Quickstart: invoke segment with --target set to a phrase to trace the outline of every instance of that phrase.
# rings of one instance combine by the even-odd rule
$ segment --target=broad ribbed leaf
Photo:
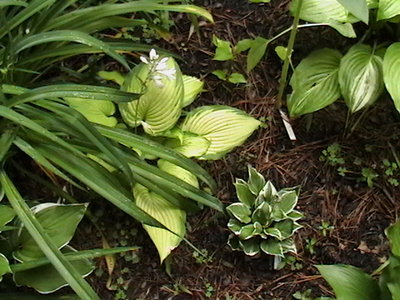
[[[400,257],[400,221],[399,221],[387,228],[385,232],[389,240],[391,247],[391,252],[395,255]]]
[[[391,96],[395,105],[396,109],[400,112],[400,84],[399,86],[400,78],[400,41],[391,45],[387,50],[384,57],[383,64],[383,71],[384,81],[386,88]]]
[[[5,205],[0,205],[0,227],[4,226],[8,223],[14,218],[16,214],[13,209],[9,206]]]
[[[196,176],[192,173],[191,172],[184,169],[163,159],[159,159],[157,163],[159,168],[163,171],[172,175],[188,183],[197,188],[199,188],[199,184]]]
[[[149,191],[148,189],[141,185],[136,184],[133,189],[136,205],[153,217],[171,231],[175,233],[174,234],[167,230],[146,225],[144,227],[155,245],[158,251],[160,258],[160,262],[162,263],[166,257],[170,254],[172,250],[178,246],[182,239],[185,233],[185,229],[186,215],[184,211],[179,209],[158,195]]]
[[[110,101],[104,100],[97,100],[97,101],[85,99],[77,98],[65,98],[65,99],[71,107],[75,109],[85,116],[90,122],[107,126],[112,127],[116,126],[118,122],[116,118],[111,116],[115,113],[115,108],[114,104]]]
[[[379,287],[376,281],[372,279],[369,275],[365,273],[360,269],[351,266],[341,265],[318,265],[317,267],[321,274],[333,289],[338,300],[375,300],[380,299],[380,292]]]
[[[0,283],[2,280],[3,275],[8,274],[6,273],[11,273],[11,271],[8,260],[1,252],[0,255]],[[1,297],[1,293],[0,295]]]
[[[340,90],[338,80],[338,75],[340,60],[342,55],[336,50],[326,48],[314,51],[309,56],[302,60],[295,70],[290,82],[293,91],[287,101],[288,108],[291,116],[299,116],[305,114],[314,112],[323,108],[329,105],[335,101],[340,97]]]
[[[83,217],[87,207],[85,204],[76,204],[64,205],[53,203],[46,203],[35,206],[31,209],[45,231],[59,249],[68,244],[72,238],[79,223]],[[21,232],[19,232],[18,238],[19,248],[13,252],[13,257],[19,261],[28,261],[37,259],[44,256],[43,252],[29,233],[26,228],[22,228]]]
[[[396,16],[400,15],[400,1],[396,0],[379,0],[379,5],[377,19],[379,20],[383,20],[390,19]]]
[[[182,76],[180,69],[174,59],[170,58],[161,58],[156,62],[152,64],[146,64],[142,63],[134,68],[125,80],[122,90],[137,93],[143,93],[139,100],[121,104],[119,106],[120,111],[124,120],[129,126],[134,127],[142,125],[146,133],[153,135],[159,135],[173,127],[180,118],[183,101],[184,90]],[[164,75],[169,72],[174,72],[174,74]],[[163,69],[157,72],[157,68]]]
[[[205,138],[210,141],[210,145],[206,153],[198,159],[218,159],[237,146],[241,145],[262,123],[242,111],[231,107],[216,105],[214,106],[202,106],[190,112],[180,126],[182,130],[193,133]]]
[[[173,139],[169,139],[165,144],[167,146],[187,157],[200,157],[206,154],[208,149],[210,146],[210,142],[207,138],[188,132],[183,132],[179,129],[177,129],[181,132],[180,136]]]
[[[45,294],[54,292],[65,286],[69,285],[68,284],[57,271],[52,265],[48,264],[34,268],[16,272],[13,275],[15,283],[20,286],[28,286],[33,288],[39,292]],[[80,273],[83,278],[87,276],[94,270],[94,266],[92,264],[88,259],[84,258],[76,261],[71,261],[71,263],[76,270]],[[71,247],[67,246],[61,250],[64,255],[65,254],[77,251]]]
[[[368,24],[369,18],[369,12],[367,2],[366,0],[336,0],[341,4],[351,13],[356,17],[365,23]]]
[[[347,105],[352,113],[353,113],[374,103],[380,96],[383,90],[383,81],[382,58],[375,54],[369,45],[354,45],[341,60],[339,71],[339,83],[342,94]]]
[[[191,104],[202,91],[203,90],[204,82],[199,79],[195,77],[184,75],[182,76],[183,80],[184,91],[183,102],[183,107],[185,107]]]

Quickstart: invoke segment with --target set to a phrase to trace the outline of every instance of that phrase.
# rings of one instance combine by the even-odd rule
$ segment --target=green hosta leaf
[[[245,204],[241,203],[234,203],[225,208],[228,212],[229,213],[241,222],[246,224],[250,222],[251,222],[251,216],[250,218],[251,212],[250,210]]]
[[[279,240],[282,240],[283,239],[281,231],[279,229],[272,227],[268,228],[267,227],[264,231],[264,233],[268,236],[274,237],[275,238]]]
[[[387,228],[385,232],[389,240],[391,247],[391,252],[395,255],[400,257],[400,221],[399,221]]]
[[[232,249],[233,250],[242,250],[242,247],[240,243],[239,245],[239,239],[234,235],[230,235],[228,241],[228,243],[227,243]]]
[[[202,91],[203,90],[204,82],[199,79],[195,77],[184,75],[183,76],[183,84],[184,88],[183,103],[183,107],[185,107],[191,104]]]
[[[206,153],[198,159],[218,159],[237,146],[241,145],[261,124],[261,122],[248,115],[243,111],[227,106],[213,105],[215,106],[203,106],[189,112],[181,126],[182,131],[194,133],[211,141]]]
[[[33,288],[39,292],[45,294],[54,292],[59,289],[63,287],[68,285],[55,268],[51,264],[47,264],[42,266],[22,271],[14,272],[14,280],[17,285],[29,286]],[[89,275],[94,269],[94,267],[88,258],[75,261],[71,261],[71,263],[78,272],[80,273],[83,278]],[[64,254],[77,251],[71,247],[67,246],[61,250]]]
[[[97,74],[103,79],[105,80],[112,81],[116,83],[121,86],[122,86],[125,80],[125,76],[124,76],[120,73],[116,71],[99,71]]]
[[[271,181],[268,181],[263,188],[260,193],[260,194],[265,200],[269,202],[277,195],[277,191],[275,187],[274,186]]]
[[[165,145],[171,148],[185,156],[189,158],[192,157],[200,157],[206,154],[207,151],[210,146],[210,142],[207,138],[188,132],[183,132],[179,129],[180,136],[173,139],[166,141]]]
[[[357,21],[353,16],[353,18],[349,15],[349,11],[342,5],[336,0],[304,0],[303,3],[300,14],[300,18],[306,21],[320,23],[327,23],[337,30],[337,24],[342,23],[348,23],[353,21]],[[291,11],[294,15],[294,11],[298,6],[299,0],[293,0],[291,6]],[[351,36],[345,35],[348,37],[356,37],[353,29]],[[351,26],[351,24],[348,25]]]
[[[250,239],[248,240],[239,240],[239,243],[242,249],[245,253],[247,255],[252,256],[257,255],[260,251],[260,246],[258,241],[256,240],[258,239]]]
[[[174,59],[170,58],[161,58],[156,62],[149,64],[141,63],[132,70],[125,80],[122,90],[131,92],[136,91],[143,94],[139,99],[128,103],[120,103],[119,108],[122,116],[124,120],[129,126],[134,127],[142,125],[146,133],[153,135],[159,135],[173,127],[179,119],[183,103],[184,90],[182,76],[180,69]],[[150,70],[160,68],[160,71],[154,71],[150,75]],[[175,72],[174,74],[167,72]]]
[[[4,226],[8,223],[14,218],[16,214],[14,210],[9,206],[4,205],[0,205],[0,227]]]
[[[396,108],[400,113],[400,84],[399,86],[400,78],[400,42],[392,44],[387,50],[384,57],[383,64],[383,70],[384,82],[386,87],[394,102]]]
[[[237,196],[240,202],[241,202],[246,205],[250,208],[254,205],[254,201],[256,196],[253,194],[251,192],[247,183],[244,181],[238,178],[234,184],[236,191]]]
[[[383,90],[383,81],[382,58],[374,54],[370,46],[366,45],[354,45],[341,60],[339,72],[339,82],[342,93],[346,103],[352,113],[353,113],[374,103],[380,96]]]
[[[187,170],[167,161],[163,159],[159,159],[157,163],[159,168],[163,171],[172,175],[192,185],[197,188],[199,188],[199,183],[196,176],[194,174]]]
[[[250,166],[248,166],[248,172],[249,176],[248,183],[249,190],[255,195],[258,195],[264,187],[266,184],[265,177],[254,168]]]
[[[225,61],[234,59],[231,42],[223,40],[214,35],[213,38],[213,44],[217,47],[215,51],[215,55],[213,59],[219,61]]]
[[[32,208],[32,210],[45,231],[53,241],[54,243],[59,249],[69,243],[75,232],[77,226],[83,217],[87,207],[87,204],[74,204],[64,205],[53,203],[43,203],[45,204],[40,204]],[[35,241],[24,226],[18,236],[19,248],[13,252],[13,257],[19,261],[28,261],[37,259],[44,256],[44,255]]]
[[[287,191],[287,190],[280,193],[279,198],[278,207],[286,213],[284,214],[289,214],[295,207],[297,203],[298,198],[298,194],[296,190]]]
[[[285,220],[283,221],[277,222],[274,226],[274,228],[278,229],[281,233],[282,240],[283,239],[285,239],[291,236],[294,232],[294,222],[291,220]]]
[[[379,0],[379,5],[377,19],[379,20],[383,20],[390,19],[396,16],[400,15],[400,1],[396,0]]]
[[[135,184],[133,191],[134,191],[134,195],[137,206],[150,215],[171,231],[151,226],[143,225],[143,226],[151,238],[157,249],[160,257],[161,264],[167,256],[179,245],[185,233],[186,212],[180,209],[179,209],[163,198],[155,193],[151,192],[146,188],[139,184]]]
[[[228,223],[227,226],[235,235],[239,235],[241,229],[244,224],[243,224],[239,221],[237,219],[231,218]]]
[[[266,202],[262,202],[254,211],[252,215],[252,217],[253,221],[257,221],[261,223],[261,224],[265,226],[270,224],[272,220],[271,219],[271,215],[272,209],[270,205]]]
[[[253,224],[243,225],[239,232],[239,235],[238,235],[241,240],[247,240],[251,238],[252,238],[257,235],[257,230],[256,232],[255,228]]]
[[[262,58],[265,54],[267,47],[270,41],[264,38],[260,37],[257,37],[252,41],[251,45],[247,58],[247,72],[249,72],[260,62]]]
[[[65,98],[65,99],[71,107],[75,109],[81,113],[91,122],[102,125],[112,127],[116,126],[118,122],[116,118],[111,116],[115,113],[115,105],[111,101],[103,100],[90,100],[78,98]]]
[[[272,220],[277,222],[280,221],[287,219],[287,216],[283,210],[278,207],[280,206],[275,205],[272,210],[271,216]]]
[[[358,299],[369,300],[375,300],[380,299],[380,291],[377,282],[370,277],[370,276],[359,269],[351,266],[331,265],[318,265],[317,267],[321,274],[333,289],[338,300],[354,300]]]
[[[1,252],[0,255],[0,283],[2,280],[3,275],[8,274],[6,273],[11,273],[11,271],[8,260]]]
[[[294,210],[288,214],[287,217],[294,221],[296,221],[304,217],[305,216],[301,213],[297,211]]]
[[[272,255],[280,256],[283,257],[283,250],[282,246],[280,242],[274,239],[267,239],[269,240],[263,241],[261,242],[260,246],[261,250],[267,254]]]
[[[329,105],[338,99],[341,95],[338,80],[338,75],[340,60],[342,56],[339,51],[327,48],[314,51],[309,56],[302,60],[296,68],[290,81],[293,91],[287,101],[288,108],[291,116],[299,116],[305,114],[314,112]]]
[[[349,12],[362,21],[367,24],[368,24],[369,18],[369,14],[368,5],[366,0],[336,0],[345,7]]]

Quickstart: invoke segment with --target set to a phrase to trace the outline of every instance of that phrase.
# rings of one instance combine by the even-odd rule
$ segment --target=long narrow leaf
[[[0,140],[0,165],[8,152],[15,138],[16,134],[15,135],[15,130],[7,130],[1,135]]]
[[[74,291],[84,300],[93,300],[100,299],[89,285],[72,266],[70,262],[66,260],[57,247],[53,243],[53,242],[45,232],[41,225],[37,220],[28,206],[4,171],[0,171],[0,181],[4,189],[8,199],[17,214],[19,218],[45,255],[60,274],[69,284]]]

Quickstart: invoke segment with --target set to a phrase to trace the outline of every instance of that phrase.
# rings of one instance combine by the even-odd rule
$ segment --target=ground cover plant
[[[366,33],[363,43],[374,45],[373,33],[361,22],[351,26],[356,19],[365,21],[365,4],[361,12],[355,11],[348,1],[328,1],[341,10],[345,8],[355,16],[353,20],[310,20],[321,25],[299,23],[300,30],[292,30],[295,4],[310,8],[310,1],[199,0],[194,3],[212,13],[216,23],[152,10],[135,14],[122,28],[111,26],[102,33],[93,33],[96,38],[111,45],[117,54],[134,51],[123,57],[131,70],[115,62],[116,56],[104,56],[102,51],[77,44],[51,43],[69,49],[83,49],[86,54],[59,63],[53,57],[39,64],[50,68],[43,75],[27,72],[30,68],[19,65],[16,72],[29,79],[13,82],[9,76],[4,97],[8,101],[36,91],[42,85],[58,84],[53,89],[63,92],[10,107],[36,123],[44,111],[49,116],[38,123],[83,153],[65,162],[69,148],[59,154],[60,146],[53,146],[48,165],[43,165],[43,159],[30,170],[23,165],[27,160],[14,140],[6,153],[2,185],[8,186],[8,195],[2,200],[3,220],[2,237],[8,237],[19,224],[7,202],[12,195],[20,197],[10,183],[17,185],[29,206],[25,212],[37,219],[47,211],[65,209],[81,216],[86,212],[92,221],[76,219],[70,225],[68,237],[63,237],[60,249],[66,261],[76,262],[75,258],[89,259],[95,254],[83,251],[64,253],[76,249],[110,248],[121,253],[96,262],[96,270],[87,279],[101,299],[330,299],[336,297],[315,266],[341,264],[353,265],[376,278],[381,277],[379,266],[389,264],[389,244],[382,232],[396,220],[399,211],[397,181],[398,116],[387,95],[370,107],[369,113],[348,118],[346,106],[339,101],[313,113],[290,120],[285,117],[285,79],[278,87],[278,79],[293,69],[303,58],[316,49],[331,48],[345,54],[355,41],[341,36],[338,32],[361,37]],[[264,180],[292,196],[293,209],[302,212],[301,229],[296,231],[291,242],[297,251],[286,252],[277,269],[267,254],[249,257],[227,246],[228,236],[252,227],[251,239],[257,238],[258,220],[240,222],[242,229],[226,227],[230,217],[217,211],[222,205],[202,189],[207,185],[215,186],[210,176],[187,158],[195,158],[217,181],[216,197],[230,210],[243,201],[232,183],[237,178],[243,178],[243,187],[250,182],[247,166],[252,165]],[[104,180],[96,184],[106,190],[119,191],[138,206],[151,223],[168,218],[181,234],[176,235],[167,230],[143,223],[148,235],[141,229],[142,225],[104,201],[91,201],[94,196],[78,189],[86,185],[96,190],[89,182],[95,170],[101,170]],[[242,138],[234,137],[229,147],[213,147],[214,137],[223,138],[220,130],[214,131],[216,115],[229,120],[216,122],[222,128],[238,117],[250,126],[231,127],[230,135],[243,133]],[[21,130],[16,135],[47,155],[50,151],[40,135],[43,131],[32,134],[30,128]],[[97,94],[64,93],[59,84],[65,78],[74,82],[87,82],[86,91]],[[65,194],[65,190],[74,192],[76,204],[34,208],[36,204],[54,201],[53,196],[75,200]],[[160,92],[170,94],[171,111],[160,104],[152,106],[148,98],[158,99]],[[226,61],[214,59],[224,40],[234,57]],[[14,256],[25,258],[15,249],[4,254],[13,269],[28,266],[27,262],[13,264]],[[11,276],[6,273],[0,286],[3,297],[16,298],[9,294]],[[66,11],[84,9],[90,2],[78,1],[66,7]],[[43,182],[43,175],[48,188],[39,194],[33,179]],[[289,124],[298,139],[293,142],[288,140],[285,125]],[[248,39],[252,47],[237,52],[234,47]],[[260,206],[271,207],[271,198],[259,195]],[[104,144],[95,141],[81,128],[89,127]],[[397,42],[390,34],[377,38],[377,42]],[[249,71],[248,59],[258,50],[257,61]],[[144,1],[106,2],[114,4],[124,7]],[[149,203],[157,203],[167,214],[157,214]],[[120,248],[131,245],[142,246],[142,252],[128,253],[133,247]],[[244,145],[238,146],[256,127],[260,127]],[[183,99],[196,99],[187,106],[176,104]],[[222,81],[212,74],[216,70],[223,70]],[[137,40],[151,43],[128,48]],[[301,185],[301,192],[283,189]],[[206,202],[217,210],[200,209]],[[114,42],[113,38],[122,36],[130,40]],[[102,235],[109,242],[109,248],[101,244]],[[2,266],[7,273],[7,260],[1,257]],[[92,266],[86,265],[80,276],[88,273]],[[231,214],[231,223],[238,225],[235,214]],[[39,56],[45,46],[36,44]],[[25,231],[20,237],[31,243]],[[96,7],[93,12],[110,13]],[[164,29],[174,23],[168,35]],[[281,220],[274,220],[270,232]],[[62,184],[53,174],[64,177]],[[197,201],[187,200],[189,192]],[[370,21],[378,8],[372,8]],[[165,269],[159,265],[159,259],[164,261]],[[135,68],[127,56],[139,65]],[[38,260],[43,263],[48,260],[42,256]],[[298,13],[296,20],[306,18]],[[76,178],[86,167],[88,171]],[[282,60],[287,71],[282,72]],[[106,92],[113,96],[102,98]],[[122,165],[128,163],[128,172]],[[293,94],[289,86],[286,91]]]

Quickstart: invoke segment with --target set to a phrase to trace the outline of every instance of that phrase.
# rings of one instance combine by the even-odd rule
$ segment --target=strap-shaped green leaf
[[[380,291],[377,282],[370,277],[370,276],[359,269],[351,266],[341,265],[318,265],[317,267],[321,274],[333,289],[338,300],[354,300],[358,299],[369,300],[375,300],[380,299]]]
[[[400,78],[400,41],[391,45],[387,50],[384,57],[383,64],[383,73],[385,86],[389,93],[395,105],[396,109],[400,112],[400,84],[399,86]]]
[[[342,55],[336,50],[326,48],[312,52],[309,56],[302,60],[296,68],[290,81],[293,91],[287,101],[288,110],[291,116],[299,116],[305,114],[314,112],[327,106],[337,100],[340,96],[340,90],[338,80],[339,63]]]
[[[182,239],[185,233],[185,229],[186,215],[184,211],[179,209],[158,195],[149,191],[148,189],[143,186],[136,184],[133,190],[136,204],[142,209],[161,223],[171,231],[146,225],[144,227],[155,245],[158,251],[160,258],[160,262],[162,263],[166,257],[170,254],[172,250],[178,246]],[[171,232],[177,233],[175,235]]]
[[[339,83],[342,94],[347,105],[352,113],[371,105],[378,99],[384,88],[383,79],[382,58],[374,53],[371,47],[367,45],[354,45],[341,60],[339,71]]]
[[[377,19],[379,20],[383,20],[390,19],[396,16],[400,15],[400,1],[396,0],[379,0],[379,5]]]

